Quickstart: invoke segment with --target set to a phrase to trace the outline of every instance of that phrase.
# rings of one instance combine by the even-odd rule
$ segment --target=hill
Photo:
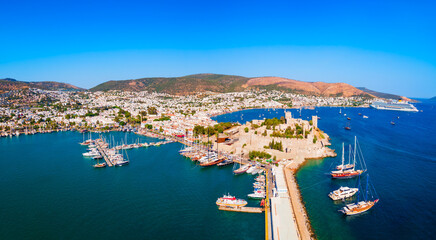
[[[348,84],[344,83],[335,83],[313,82],[307,82],[277,77],[260,77],[258,78],[253,78],[247,81],[245,87],[265,87],[281,89],[304,94],[324,96],[342,96],[347,97],[359,95],[362,96],[368,94]]]
[[[379,92],[365,88],[366,87],[356,87],[359,89],[370,94],[379,98],[392,99],[397,99],[395,100],[401,99],[405,101],[413,102],[417,102],[416,101],[406,97],[398,95],[386,93]]]
[[[182,77],[166,78],[143,78],[131,80],[110,81],[100,84],[95,87],[90,89],[92,91],[105,91],[112,90],[135,91],[143,91],[160,92],[177,95],[185,95],[208,91],[215,92],[228,92],[245,90],[240,86],[247,81],[247,78],[238,76],[214,74],[198,74],[196,75],[190,75]]]
[[[436,101],[436,96],[429,99],[431,101]]]
[[[305,94],[325,96],[339,96],[370,95],[348,84],[342,83],[306,82],[283,78],[275,77],[268,77],[248,78],[240,76],[216,74],[196,74],[182,77],[166,78],[145,78],[128,80],[110,81],[103,83],[89,90],[92,91],[104,91],[113,90],[136,91],[154,91],[177,95],[184,95],[208,91],[215,92],[227,92],[242,91],[246,89],[265,89],[272,90],[272,89]]]
[[[0,94],[6,92],[13,90],[16,90],[30,88],[36,88],[46,90],[56,90],[77,91],[81,91],[85,89],[83,89],[70,84],[64,83],[47,81],[39,82],[28,82],[20,81],[10,78],[6,78],[4,79],[0,79]]]

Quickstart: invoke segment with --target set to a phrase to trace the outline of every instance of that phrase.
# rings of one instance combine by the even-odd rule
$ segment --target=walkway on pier
[[[276,196],[271,197],[271,214],[273,233],[273,239],[288,240],[298,240],[299,236],[296,223],[294,219],[293,208],[292,210],[291,201],[288,194],[287,186],[284,174],[283,167],[273,167],[273,173],[275,177],[276,181]]]
[[[98,141],[95,142],[95,143],[98,150],[103,158],[106,162],[107,166],[112,167],[113,165],[113,164],[110,159],[106,153],[106,152],[102,146],[101,147]]]

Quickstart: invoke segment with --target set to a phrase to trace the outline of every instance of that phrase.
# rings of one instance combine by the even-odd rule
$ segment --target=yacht
[[[330,192],[328,196],[333,200],[340,200],[354,196],[358,191],[359,190],[358,188],[340,187],[340,188],[334,191]]]

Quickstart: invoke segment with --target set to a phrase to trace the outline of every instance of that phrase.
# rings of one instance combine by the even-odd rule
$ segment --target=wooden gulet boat
[[[359,176],[365,171],[364,169],[360,170],[356,170],[356,164],[357,144],[357,138],[355,137],[354,156],[353,168],[351,169],[347,169],[341,168],[340,170],[334,171],[331,172],[331,177],[337,179],[344,179],[351,178]],[[342,151],[342,164],[340,165],[344,166],[344,146],[343,144]],[[362,158],[362,165],[361,163],[362,167],[364,165],[364,161]]]
[[[343,212],[343,213],[348,216],[360,214],[369,210],[376,204],[379,200],[375,191],[374,187],[370,184],[369,179],[369,175],[367,175],[367,179],[365,195],[363,201],[358,200],[360,195],[359,195],[356,203],[349,204],[344,207],[339,211]],[[372,196],[368,196],[369,193]],[[368,198],[370,197],[371,199]]]

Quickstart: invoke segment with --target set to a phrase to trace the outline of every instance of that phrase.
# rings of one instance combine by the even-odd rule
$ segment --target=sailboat
[[[236,175],[244,173],[251,167],[250,164],[243,165],[242,163],[242,159],[240,159],[239,166],[239,168],[237,169],[235,169],[236,164],[235,163],[233,173]]]
[[[366,187],[363,201],[360,201],[360,193],[358,196],[357,202],[355,203],[349,204],[344,207],[339,211],[343,212],[345,215],[349,216],[352,215],[356,215],[367,211],[373,207],[379,200],[375,191],[375,188],[370,184],[369,179],[369,175],[367,175],[366,180]]]
[[[341,179],[352,178],[360,175],[366,170],[360,170],[362,169],[356,170],[356,164],[357,144],[357,137],[355,137],[354,154],[353,168],[351,169],[346,169],[348,170],[343,169],[331,172],[331,176],[332,178]],[[342,160],[342,164],[340,165],[344,166],[344,145],[343,147]],[[362,168],[364,164],[364,161],[362,158]]]
[[[106,163],[105,162],[101,163],[99,163],[99,159],[101,158],[96,158],[97,160],[97,164],[93,165],[94,168],[102,168],[106,167]]]
[[[345,165],[343,164],[336,166],[336,169],[339,170],[345,170],[350,169],[354,167],[354,164],[351,164],[351,154],[352,150],[351,149],[351,145],[349,145],[349,163]],[[344,154],[344,147],[342,151],[343,156]],[[341,157],[344,158],[344,156]]]

